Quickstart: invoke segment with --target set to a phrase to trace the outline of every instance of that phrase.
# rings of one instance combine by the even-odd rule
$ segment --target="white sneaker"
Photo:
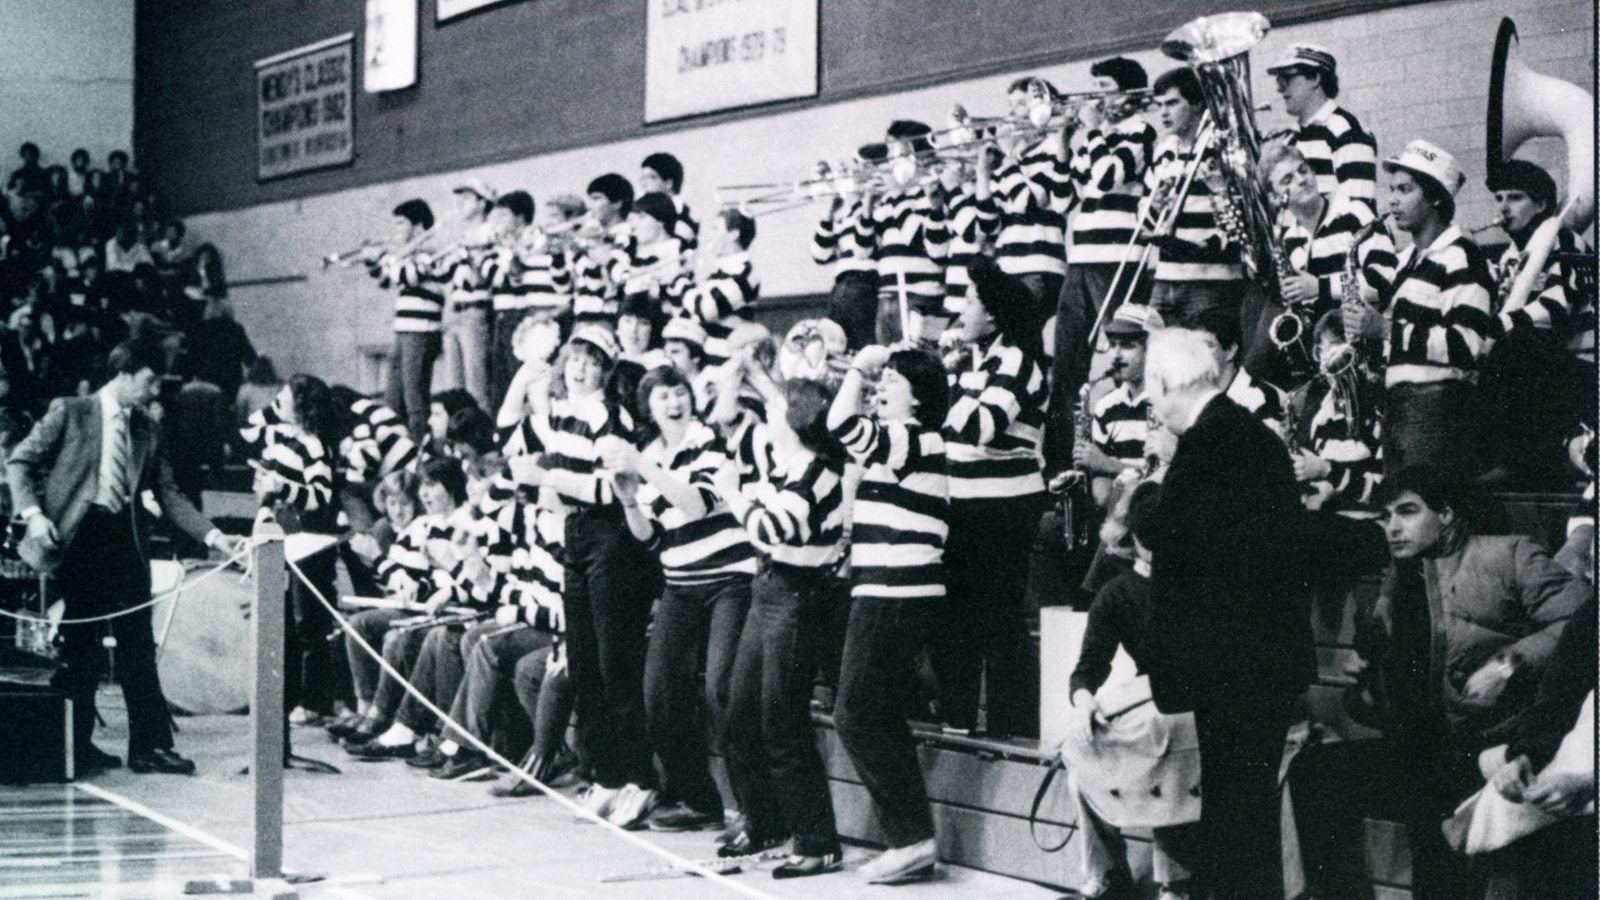
[[[889,849],[865,864],[858,870],[861,877],[870,884],[897,884],[933,875],[937,861],[937,847],[934,840],[930,838],[905,847]]]
[[[607,818],[613,805],[621,793],[623,789],[607,788],[596,783],[590,786],[580,799],[579,804],[587,812],[598,818]],[[590,820],[579,816],[578,821],[585,822]]]
[[[1158,895],[1157,900],[1189,900],[1189,892],[1183,888],[1166,885],[1161,885]]]
[[[1111,884],[1107,876],[1091,876],[1082,883],[1076,890],[1079,895],[1086,898],[1097,898],[1107,894],[1110,890]]]
[[[619,796],[612,802],[608,822],[621,828],[632,830],[643,826],[648,816],[655,808],[658,803],[658,796],[656,791],[630,783],[621,789]]]

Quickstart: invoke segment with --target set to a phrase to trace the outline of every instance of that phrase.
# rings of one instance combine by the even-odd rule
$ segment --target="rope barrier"
[[[694,874],[755,900],[779,900],[775,896],[733,879],[701,863],[688,859],[650,842],[592,813],[554,789],[540,781],[495,751],[467,728],[455,721],[415,687],[351,627],[348,620],[292,560],[286,560],[289,569],[330,613],[345,633],[409,694],[445,724],[453,728],[478,752],[513,773],[524,782],[566,807],[580,818],[601,826],[628,842],[664,860],[687,874]]]
[[[146,601],[134,606],[97,616],[67,619],[52,622],[53,625],[77,625],[108,621],[149,608],[186,590],[196,587],[208,579],[227,569],[236,562],[246,557],[262,541],[252,539],[239,552],[217,564],[216,568],[198,577],[192,582],[183,583]],[[20,621],[41,621],[40,617],[36,615],[0,610],[0,617],[8,618]]]

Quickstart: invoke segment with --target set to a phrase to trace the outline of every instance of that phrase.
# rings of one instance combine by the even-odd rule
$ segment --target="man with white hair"
[[[1300,697],[1316,672],[1305,583],[1303,519],[1291,463],[1282,441],[1257,418],[1223,393],[1222,373],[1205,334],[1171,327],[1149,337],[1145,385],[1155,415],[1179,440],[1162,486],[1147,547],[1152,552],[1151,609],[1145,662],[1157,708],[1164,713],[1194,711],[1205,787],[1194,873],[1216,897],[1282,897],[1277,774],[1287,728],[1300,714]]]

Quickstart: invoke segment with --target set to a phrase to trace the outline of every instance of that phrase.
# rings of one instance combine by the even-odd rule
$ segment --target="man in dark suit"
[[[1288,727],[1302,713],[1301,696],[1316,671],[1307,598],[1307,568],[1300,553],[1305,520],[1290,460],[1282,442],[1253,415],[1223,395],[1216,359],[1201,333],[1173,327],[1150,337],[1145,384],[1156,416],[1179,439],[1164,480],[1148,546],[1153,555],[1151,605],[1146,664],[1155,703],[1163,713],[1194,711],[1201,755],[1203,801],[1195,873],[1213,897],[1228,898],[1282,897],[1278,773]]]
[[[157,394],[162,360],[158,346],[126,343],[112,349],[108,362],[113,376],[95,395],[58,400],[7,459],[7,474],[14,502],[28,529],[19,552],[28,563],[51,580],[52,589],[65,599],[67,619],[101,616],[144,603],[150,598],[148,517],[141,512],[140,495],[153,490],[168,520],[197,540],[230,555],[244,546],[241,538],[224,535],[175,488],[169,466],[161,450],[159,428],[143,409]],[[116,641],[118,678],[125,696],[129,722],[129,768],[138,773],[192,774],[194,763],[174,752],[169,711],[159,682],[150,613],[147,608],[109,621],[61,626],[61,667],[55,684],[74,701],[75,750],[80,769],[113,767],[121,761],[89,743],[95,721],[95,696],[105,657],[101,642],[108,632]]]

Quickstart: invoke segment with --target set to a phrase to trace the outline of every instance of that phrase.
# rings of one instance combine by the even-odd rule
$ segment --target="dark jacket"
[[[1221,395],[1211,400],[1180,439],[1162,487],[1147,548],[1153,553],[1150,624],[1144,661],[1157,707],[1167,714],[1191,710],[1206,698],[1227,696],[1230,702],[1277,701],[1301,693],[1316,673],[1310,621],[1307,565],[1302,550],[1303,509],[1287,451],[1279,437],[1239,405]]]
[[[24,440],[13,449],[7,461],[7,474],[16,510],[39,506],[56,529],[59,550],[68,548],[97,492],[102,434],[101,401],[97,393],[89,396],[56,400]],[[131,453],[129,472],[134,489],[130,493],[129,511],[141,548],[148,548],[148,517],[143,515],[138,497],[144,490],[153,490],[169,521],[201,542],[214,526],[175,487],[170,467],[161,449],[160,429],[142,410],[135,408],[129,418]],[[29,563],[48,575],[59,562],[59,553]]]

